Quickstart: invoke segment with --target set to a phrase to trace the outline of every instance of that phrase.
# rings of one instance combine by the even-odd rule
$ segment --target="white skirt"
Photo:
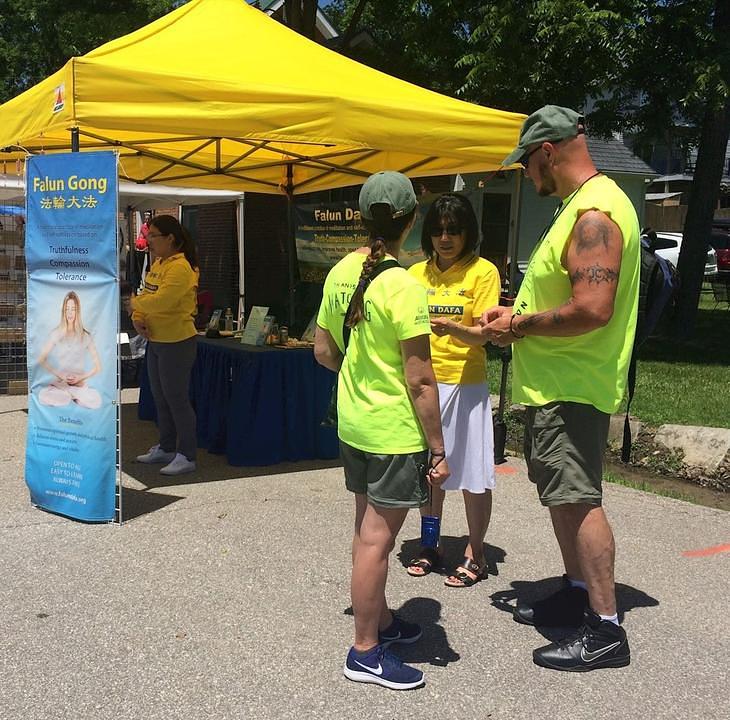
[[[476,494],[495,488],[493,422],[488,383],[460,385],[438,383],[439,394],[445,450],[451,475],[441,487],[445,490],[466,490]]]

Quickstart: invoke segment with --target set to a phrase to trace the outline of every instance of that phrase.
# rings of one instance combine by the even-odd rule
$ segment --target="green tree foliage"
[[[730,0],[499,0],[465,3],[447,1],[368,0],[365,5],[360,23],[371,30],[376,42],[370,57],[361,52],[358,59],[414,82],[493,107],[528,113],[549,102],[585,110],[592,133],[606,136],[617,130],[634,137],[637,152],[647,160],[654,145],[699,147],[680,263],[683,281],[678,325],[685,334],[691,331],[697,306],[709,229],[717,197],[730,124]],[[342,28],[362,0],[335,0]]]
[[[476,11],[478,4],[468,0],[439,0],[432,2],[405,0],[336,0],[325,8],[328,15],[338,27],[346,42],[341,52],[370,66],[430,89],[455,96],[466,79],[467,69],[459,66],[459,61],[468,50],[471,31],[479,17]],[[360,29],[368,31],[374,42],[350,46],[350,42]]]
[[[174,0],[0,0],[0,102],[11,98],[60,68],[73,56],[79,56],[108,41],[137,29],[168,12],[181,3]]]
[[[630,60],[640,26],[633,12],[634,0],[608,0],[599,3],[582,0],[497,0],[489,3],[480,3],[480,21],[470,37],[470,48],[460,62],[468,69],[464,91],[466,96],[481,103],[527,113],[547,103],[560,104],[572,107],[584,107],[587,98],[599,96],[617,85]]]
[[[598,103],[591,117],[593,124],[608,130],[617,129],[634,132],[635,146],[642,155],[653,143],[660,142],[684,149],[698,142],[701,123],[709,98],[724,95],[718,62],[720,50],[713,28],[713,0],[642,0],[636,3],[630,23],[635,24],[636,31],[616,79],[608,87],[611,95]]]

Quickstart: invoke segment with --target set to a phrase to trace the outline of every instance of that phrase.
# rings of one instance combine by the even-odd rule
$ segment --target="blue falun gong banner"
[[[34,505],[81,521],[103,521],[114,520],[117,453],[118,370],[117,345],[119,306],[117,247],[117,158],[114,152],[93,152],[30,157],[26,165],[27,218],[25,251],[28,274],[27,340],[29,406],[25,478]]]

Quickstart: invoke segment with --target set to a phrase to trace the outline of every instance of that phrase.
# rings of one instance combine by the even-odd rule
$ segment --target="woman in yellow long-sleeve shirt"
[[[196,418],[189,399],[189,384],[191,371],[196,355],[196,331],[194,323],[199,272],[194,240],[173,216],[160,214],[150,221],[147,239],[151,252],[156,258],[145,278],[143,293],[130,299],[132,320],[137,331],[148,339],[147,352],[147,369],[158,416],[159,442],[146,453],[137,457],[138,462],[164,465],[159,472],[166,475],[176,475],[194,471],[196,467]]]

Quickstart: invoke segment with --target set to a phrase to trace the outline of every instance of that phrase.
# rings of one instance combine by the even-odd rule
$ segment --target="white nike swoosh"
[[[361,663],[355,659],[354,662],[369,671],[378,676],[382,675],[383,671],[380,662],[377,667],[378,668],[374,668]]]
[[[592,662],[614,649],[621,645],[621,640],[614,643],[599,650],[591,652],[586,651],[585,647],[581,648],[581,657],[584,662]]]

